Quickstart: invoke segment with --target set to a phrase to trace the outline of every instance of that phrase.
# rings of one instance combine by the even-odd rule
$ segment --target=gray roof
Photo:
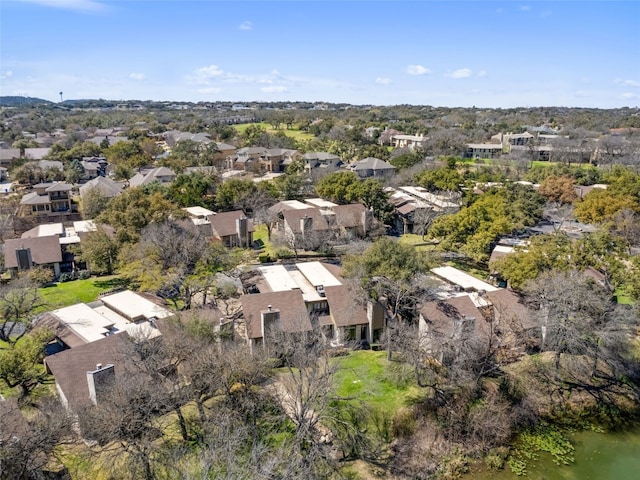
[[[394,166],[380,159],[372,157],[368,157],[356,162],[353,168],[355,170],[395,170]]]
[[[110,178],[99,176],[87,182],[79,188],[80,194],[81,196],[87,194],[91,190],[95,188],[105,197],[112,198],[122,193],[123,185],[110,179]]]

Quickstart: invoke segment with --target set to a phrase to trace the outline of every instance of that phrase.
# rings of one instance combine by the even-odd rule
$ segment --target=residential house
[[[10,167],[14,161],[20,159],[20,153],[21,153],[19,149],[9,148],[0,148],[0,166],[5,167]]]
[[[491,304],[493,316],[495,322],[503,336],[503,343],[514,343],[525,338],[525,345],[531,347],[536,345],[540,341],[542,332],[539,323],[535,317],[531,314],[522,297],[511,289],[503,288],[486,292],[485,297]]]
[[[170,169],[166,167],[158,167],[150,170],[144,170],[138,173],[128,180],[129,186],[132,187],[144,186],[156,182],[160,184],[168,184],[174,181],[177,175]]]
[[[353,164],[351,164],[350,169],[356,173],[357,173],[360,178],[380,178],[384,179],[394,177],[396,168],[392,165],[382,160],[372,157],[368,157],[358,161]]]
[[[266,163],[267,153],[267,149],[263,147],[245,147],[236,151],[235,155],[229,156],[228,165],[228,169],[238,170],[248,172],[258,172],[261,168],[261,157]]]
[[[61,272],[60,267],[62,260],[62,252],[58,235],[48,235],[50,236],[12,239],[6,239],[3,247],[4,253],[4,262],[5,268],[9,270],[13,278],[21,271],[28,270],[35,267],[51,268],[55,276],[59,276]]]
[[[338,227],[345,233],[349,233],[356,237],[361,238],[365,237],[370,231],[373,223],[372,212],[363,205],[358,203],[353,204],[339,205],[332,206],[330,210],[332,214],[324,216],[329,220],[329,224]]]
[[[273,148],[275,149],[268,149],[264,158],[260,157],[260,162],[261,170],[270,173],[276,173],[283,172],[287,166],[291,165],[300,154],[299,154],[297,150],[291,149]]]
[[[493,319],[493,313],[490,307],[490,303],[478,296],[464,295],[425,303],[419,311],[419,332],[421,344],[425,351],[441,362],[448,363],[455,357],[459,348],[471,339],[479,340],[487,339],[490,334],[490,323]]]
[[[56,390],[61,403],[69,410],[73,412],[79,412],[84,409],[100,403],[101,397],[107,387],[120,380],[126,380],[139,359],[128,336],[123,334],[115,334],[94,342],[88,343],[45,357],[44,361],[46,368],[53,376],[55,380]]]
[[[518,134],[510,133],[505,134],[501,133],[492,136],[490,142],[492,143],[499,144],[507,151],[509,151],[510,146],[524,146],[532,144],[536,136],[528,132]]]
[[[98,192],[103,196],[107,198],[113,198],[121,194],[124,188],[123,184],[116,182],[109,177],[99,176],[78,187],[81,198],[85,197],[90,191],[94,190]]]
[[[315,208],[305,209],[286,210],[282,211],[284,234],[295,244],[305,243],[311,249],[316,248],[322,243],[323,239],[322,237],[328,234],[330,228],[326,218],[319,209]]]
[[[340,276],[341,269],[335,265],[314,261],[285,265],[277,264],[258,267],[253,276],[244,282],[245,293],[240,298],[247,329],[247,337],[252,346],[268,341],[268,328],[274,328],[291,333],[310,331],[315,324],[321,327],[327,342],[333,345],[340,345],[346,342],[369,341],[380,338],[384,324],[384,315],[380,305],[363,306],[353,300],[354,296]]]
[[[391,145],[395,148],[406,148],[412,150],[424,147],[429,137],[418,135],[413,135],[397,134],[392,136],[391,137]]]
[[[438,277],[455,286],[462,291],[471,292],[489,292],[498,290],[498,288],[473,276],[454,267],[448,266],[444,266],[442,267],[431,268],[431,272]]]
[[[211,226],[211,231],[214,239],[221,242],[228,247],[233,247],[250,248],[253,242],[253,233],[254,229],[252,220],[247,218],[241,210],[225,212],[215,214],[208,217],[209,222]]]
[[[464,153],[464,158],[473,158],[477,159],[486,158],[497,158],[502,155],[503,151],[503,147],[501,144],[489,143],[470,143],[466,145],[466,149]]]
[[[217,214],[210,210],[203,207],[197,206],[192,207],[186,207],[182,209],[187,212],[187,213],[191,222],[202,234],[205,237],[210,237],[212,234],[212,229],[209,217]]]
[[[334,172],[339,170],[343,164],[342,160],[339,156],[325,152],[310,152],[303,155],[304,165],[305,170],[310,176],[323,175]]]
[[[103,156],[98,156],[96,157],[82,157],[81,163],[84,169],[84,172],[82,176],[82,180],[91,180],[99,176],[106,176],[107,164],[106,158]]]
[[[22,216],[28,216],[53,215],[73,212],[73,207],[71,195],[72,185],[64,182],[50,182],[33,185],[34,191],[23,196],[20,202],[19,213]]]

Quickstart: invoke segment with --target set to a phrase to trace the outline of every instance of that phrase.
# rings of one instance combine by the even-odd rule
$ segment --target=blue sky
[[[521,106],[634,107],[640,104],[640,1],[586,1],[502,1],[315,1],[107,0],[2,0],[0,7],[0,94],[23,95],[58,101],[62,90],[64,99],[99,98],[114,100],[228,101],[319,101],[384,105],[407,104],[443,106],[512,107]]]

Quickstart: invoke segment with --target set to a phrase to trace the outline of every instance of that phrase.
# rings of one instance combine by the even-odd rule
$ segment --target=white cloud
[[[250,21],[243,21],[238,28],[240,30],[248,31],[253,29],[253,23]]]
[[[636,80],[626,79],[626,80],[618,78],[614,82],[614,83],[628,87],[633,87],[640,88],[640,81]]]
[[[472,71],[471,70],[467,68],[462,68],[464,69],[459,69],[452,72],[449,72],[445,73],[445,76],[450,78],[457,79],[470,77],[472,75]]]
[[[269,93],[283,93],[288,91],[287,87],[283,86],[279,86],[273,85],[275,86],[268,86],[259,88],[262,92]]]
[[[216,65],[210,65],[196,69],[192,75],[187,76],[187,80],[191,83],[199,85],[208,85],[212,79],[218,79],[222,78],[227,75],[227,74]]]
[[[486,70],[482,70],[477,73],[478,78],[479,77],[483,77],[487,76],[487,72]]]
[[[4,79],[11,78],[13,75],[13,71],[11,70],[9,70],[4,73],[5,74],[0,75],[0,79]]]
[[[374,81],[378,84],[383,85],[388,85],[392,83],[392,80],[389,78],[383,77],[379,77]]]
[[[431,70],[423,66],[424,65],[408,65],[405,69],[406,73],[407,73],[411,75],[424,75],[432,73]]]
[[[518,8],[519,11],[526,12],[531,11],[531,7],[528,5],[523,5]]]
[[[30,3],[48,7],[85,12],[98,12],[105,11],[109,8],[106,4],[93,0],[15,0],[24,3]]]
[[[549,10],[545,10],[547,11],[543,11],[540,15],[540,18],[545,18],[551,16],[552,12]]]
[[[640,94],[633,93],[629,92],[626,92],[622,94],[621,93],[620,98],[625,99],[640,99]]]
[[[134,73],[136,72],[129,74],[129,78],[133,80],[140,81],[145,80],[146,78],[145,74],[141,73]]]

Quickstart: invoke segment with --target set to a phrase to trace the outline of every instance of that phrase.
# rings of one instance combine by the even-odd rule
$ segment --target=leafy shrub
[[[54,277],[54,273],[51,269],[38,267],[37,268],[33,268],[27,271],[25,275],[34,283],[39,286],[44,286],[53,281]]]
[[[89,270],[80,270],[78,273],[78,279],[84,280],[90,278],[91,274]]]
[[[60,275],[58,280],[62,283],[75,280],[76,279],[76,275],[72,272],[65,272]]]

